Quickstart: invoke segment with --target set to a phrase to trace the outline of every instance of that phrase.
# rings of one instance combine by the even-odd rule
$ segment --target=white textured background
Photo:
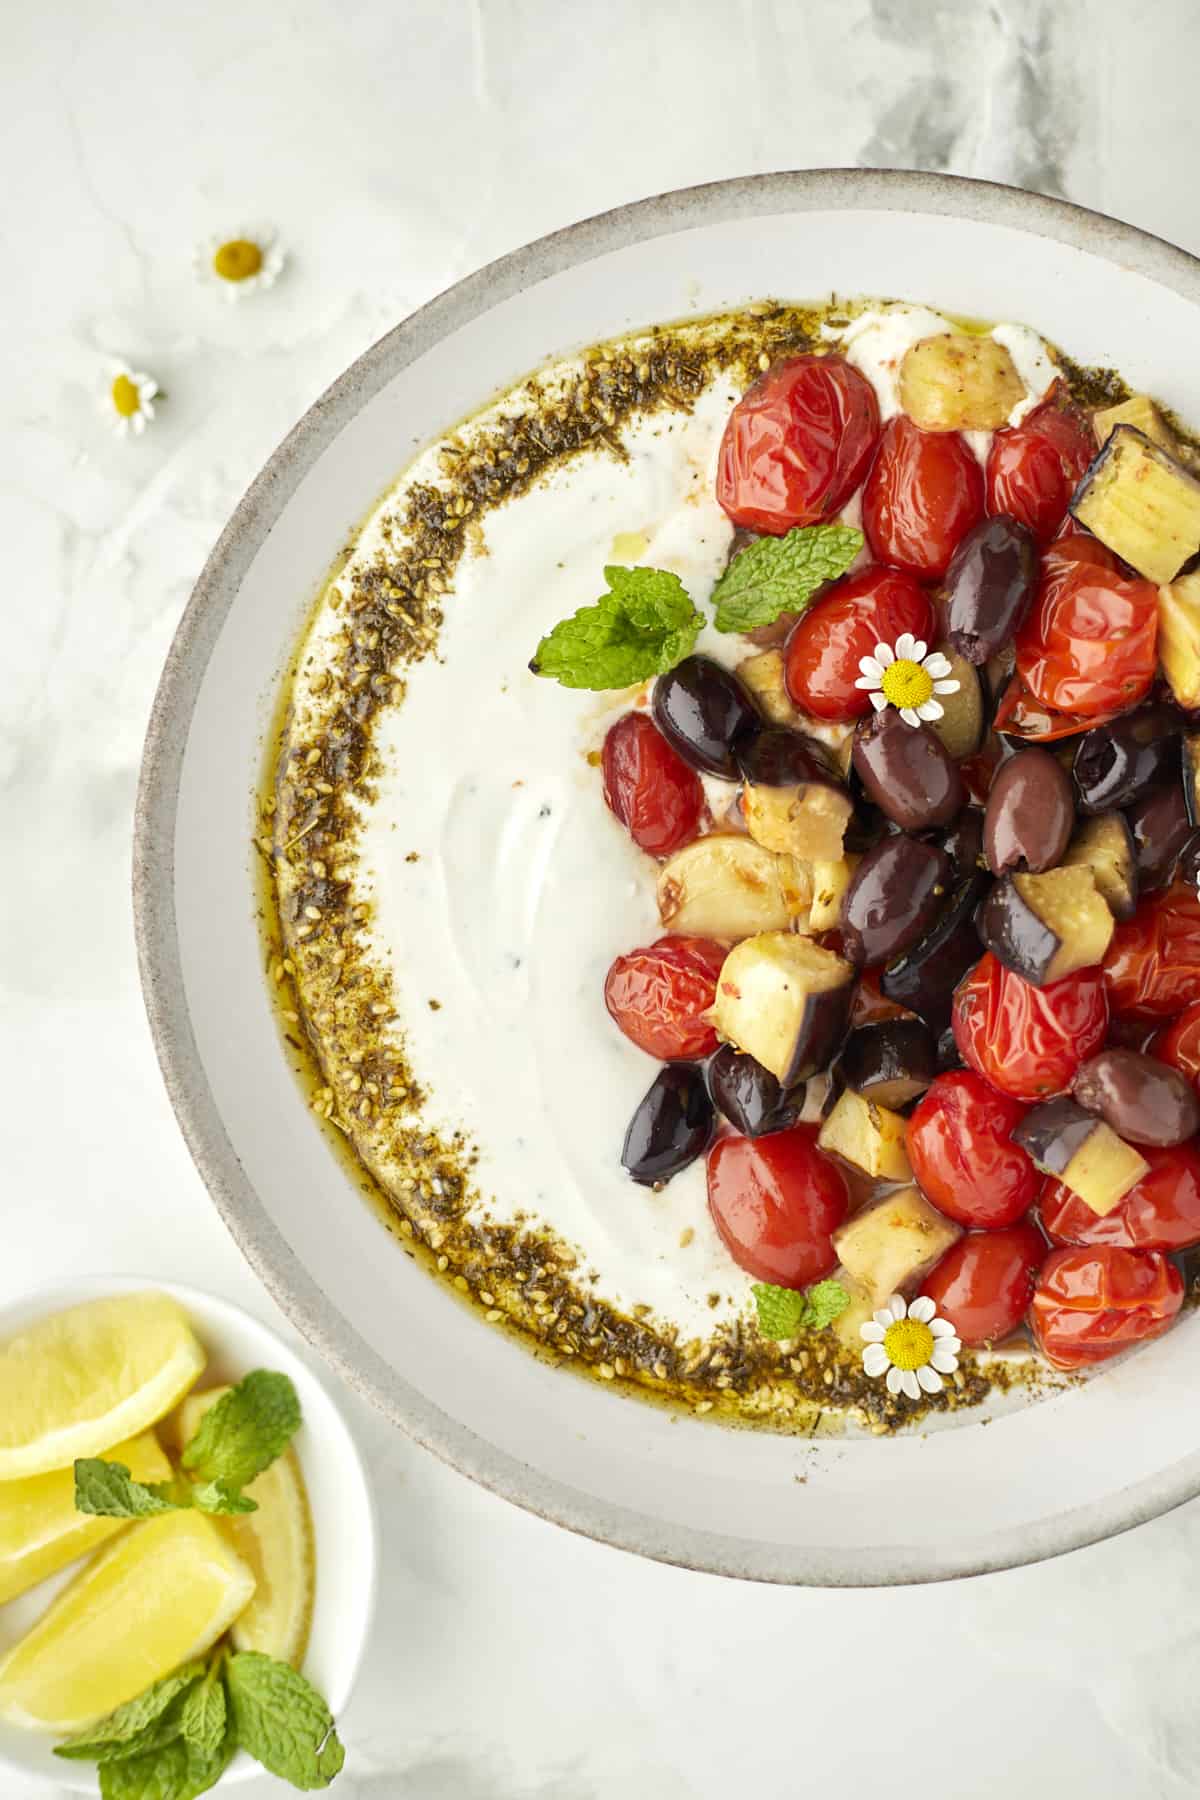
[[[273,1315],[205,1198],[162,1094],[137,990],[127,893],[131,803],[142,734],[158,670],[192,581],[229,510],[281,434],[347,362],[405,312],[494,255],[580,216],[671,186],[770,168],[856,163],[949,169],[1070,196],[1200,249],[1197,0],[543,0],[165,0],[7,0],[0,8],[4,374],[0,529],[7,549],[0,707],[0,1118],[3,1122],[1,1300],[68,1270],[148,1271],[206,1285]],[[1200,1788],[1200,1503],[1120,1540],[1040,1568],[933,1590],[832,1593],[755,1589],[652,1566],[571,1538],[487,1497],[352,1405],[374,1467],[387,1524],[381,1611],[366,1677],[343,1726],[351,1749],[343,1800],[629,1800],[831,1792],[846,1795],[1180,1800]],[[189,262],[196,239],[259,217],[277,224],[292,258],[279,288],[233,309],[197,285]],[[113,441],[94,404],[110,354],[155,372],[170,399],[142,442]]]

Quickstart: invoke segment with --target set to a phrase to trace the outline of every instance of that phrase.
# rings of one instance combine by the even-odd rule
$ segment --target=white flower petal
[[[915,1371],[920,1388],[929,1393],[936,1393],[941,1391],[943,1387],[943,1382],[940,1374],[931,1367],[927,1365]]]
[[[901,1372],[902,1378],[901,1382],[902,1390],[907,1397],[915,1401],[920,1398],[920,1386],[915,1370],[905,1370]]]
[[[917,711],[910,707],[904,707],[899,709],[902,720],[909,726],[915,728],[919,725],[920,721]]]
[[[943,1343],[939,1342],[935,1347],[929,1366],[943,1375],[953,1373],[959,1366],[957,1356],[946,1351]]]
[[[139,412],[131,416],[129,423],[130,428],[135,435],[139,436],[144,433],[146,426],[146,418],[144,412]]]
[[[885,696],[877,690],[870,692],[870,700],[872,705],[877,712],[884,710],[888,704]]]
[[[885,1306],[874,1313],[873,1320],[875,1324],[886,1330],[895,1320],[889,1306]]]
[[[871,1343],[881,1343],[885,1333],[885,1328],[873,1320],[860,1325],[860,1335],[864,1341]]]
[[[939,651],[935,651],[925,657],[923,661],[923,666],[926,672],[936,679],[945,677],[950,674],[952,666],[946,656]]]
[[[930,1297],[922,1295],[909,1304],[908,1316],[921,1322],[928,1324],[936,1315],[936,1304]]]
[[[882,1344],[870,1344],[865,1347],[862,1360],[864,1372],[868,1377],[876,1379],[883,1375],[890,1365],[887,1353]]]
[[[904,1372],[894,1367],[889,1367],[887,1374],[887,1387],[890,1394],[897,1395],[902,1391]]]
[[[930,722],[942,717],[944,710],[940,703],[932,698],[920,704],[916,710],[920,720]]]
[[[877,681],[881,679],[883,671],[881,664],[874,657],[867,655],[860,658],[858,666],[863,675],[872,677]]]
[[[910,653],[910,658],[919,665],[923,663],[928,647],[926,642],[920,639],[913,641]]]
[[[891,647],[881,642],[875,645],[873,654],[877,662],[884,668],[890,666],[895,659],[896,653]]]
[[[888,1302],[893,1320],[898,1322],[907,1316],[907,1304],[903,1296],[898,1293],[893,1293]]]
[[[930,1330],[935,1338],[944,1338],[956,1335],[956,1330],[951,1321],[945,1318],[936,1317],[929,1321]]]
[[[864,675],[857,678],[854,685],[858,690],[873,691],[880,689],[881,676]]]
[[[911,633],[905,631],[897,639],[895,645],[895,654],[898,659],[914,660],[914,649],[917,641]]]
[[[934,684],[934,690],[935,694],[947,695],[959,691],[960,683],[955,679],[948,680],[937,680]]]

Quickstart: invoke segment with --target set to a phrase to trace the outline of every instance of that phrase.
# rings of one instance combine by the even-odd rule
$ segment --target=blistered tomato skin
[[[1154,681],[1157,665],[1158,600],[1156,587],[1148,581],[1128,576],[1078,552],[1086,540],[1070,539],[1046,553],[1033,605],[1016,638],[1016,672],[1036,699],[1057,712],[1088,718],[1132,707],[1147,694]]]
[[[1194,1082],[1200,1079],[1200,999],[1193,1002],[1174,1020],[1156,1035],[1150,1047],[1151,1054],[1174,1067]]]
[[[1135,1251],[1111,1246],[1064,1248],[1051,1253],[1039,1275],[1028,1318],[1038,1348],[1054,1367],[1071,1371],[1107,1360],[1137,1343],[1161,1336],[1170,1326],[1182,1306],[1185,1285],[1177,1269],[1160,1253]]]
[[[660,1061],[701,1060],[717,1050],[717,1034],[702,1016],[715,1002],[717,980],[727,952],[724,947],[709,939],[665,936],[649,946],[618,957],[609,968],[604,991],[605,1003],[614,1022],[635,1045]]]
[[[667,857],[696,835],[705,804],[704,791],[698,776],[687,766],[645,714],[630,711],[617,721],[606,734],[602,757],[603,791],[607,806],[628,830],[637,847],[656,857]]]
[[[997,1342],[1015,1331],[1025,1318],[1035,1286],[1038,1271],[1049,1250],[1036,1226],[1023,1222],[1000,1230],[971,1232],[959,1240],[925,1278],[921,1291],[934,1301],[939,1315],[950,1320],[965,1345],[974,1346]]]
[[[839,356],[801,356],[777,365],[756,382],[732,411],[720,447],[716,487],[717,501],[737,526],[765,534],[782,535],[792,528],[833,520],[861,483],[880,432],[877,399],[869,381]]]
[[[1079,1065],[1101,1048],[1107,1032],[1109,1012],[1102,970],[1084,968],[1048,986],[1036,989],[987,953],[957,988],[952,1009],[955,1038],[965,1062],[1001,1092],[1032,1103],[1066,1091]]]
[[[1042,545],[1051,542],[1061,526],[1075,487],[1096,454],[1096,442],[1086,422],[1073,407],[1050,400],[1037,407],[1020,425],[1000,429],[993,437],[986,470],[987,510],[989,514],[1007,514],[1026,527]]]
[[[1193,1141],[1168,1148],[1138,1146],[1150,1170],[1108,1214],[1098,1217],[1082,1199],[1052,1177],[1044,1183],[1038,1209],[1047,1235],[1057,1244],[1106,1245],[1135,1250],[1176,1252],[1200,1243],[1200,1150]]]
[[[984,481],[980,466],[964,439],[956,432],[925,432],[902,414],[887,423],[863,492],[863,526],[871,552],[878,560],[927,581],[944,575],[958,546],[984,514]]]
[[[815,1127],[801,1126],[754,1140],[736,1136],[720,1137],[708,1154],[708,1202],[717,1230],[735,1262],[756,1280],[799,1289],[830,1274],[838,1261],[830,1238],[848,1210],[848,1193],[840,1170],[817,1148]]]
[[[1010,1141],[1012,1132],[1025,1116],[1026,1106],[993,1088],[974,1071],[962,1070],[938,1075],[909,1119],[907,1134],[908,1155],[919,1187],[939,1210],[966,1227],[989,1230],[1011,1225],[1027,1212],[1039,1192],[1040,1178],[1026,1152]]]
[[[1102,966],[1110,1003],[1117,1014],[1136,1014],[1147,1019],[1167,1019],[1200,1000],[1200,898],[1191,886],[1179,882],[1140,905],[1132,918],[1116,927]]]
[[[878,641],[892,646],[904,631],[930,643],[934,637],[936,621],[931,601],[914,578],[897,570],[871,566],[838,582],[799,620],[788,639],[785,651],[785,682],[791,700],[803,711],[830,722],[851,722],[872,711],[868,693],[855,685],[861,674],[859,659],[872,654]]]

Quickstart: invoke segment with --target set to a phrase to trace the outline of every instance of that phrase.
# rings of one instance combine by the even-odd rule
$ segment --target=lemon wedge
[[[0,1717],[18,1726],[64,1734],[77,1733],[188,1661],[203,1654],[230,1626],[254,1594],[254,1576],[207,1516],[180,1510],[140,1522],[106,1548],[65,1588],[25,1638],[0,1663]]]
[[[76,1510],[73,1467],[0,1484],[0,1604],[8,1601],[116,1535],[129,1522],[120,1519],[89,1516]],[[164,1482],[171,1477],[171,1465],[152,1431],[105,1451],[106,1459],[126,1465],[136,1481]]]
[[[315,1564],[310,1513],[302,1472],[294,1452],[290,1448],[248,1486],[244,1492],[258,1503],[256,1513],[221,1517],[217,1523],[256,1578],[255,1594],[232,1628],[232,1639],[237,1651],[255,1651],[300,1668],[307,1646],[312,1610]],[[180,1449],[194,1435],[204,1414],[229,1389],[222,1387],[187,1397],[173,1421]]]
[[[97,1455],[149,1428],[174,1406],[200,1375],[206,1359],[181,1307],[169,1296],[153,1292],[137,1292],[84,1303],[47,1317],[0,1346],[0,1481],[7,1482],[66,1467],[77,1458]]]

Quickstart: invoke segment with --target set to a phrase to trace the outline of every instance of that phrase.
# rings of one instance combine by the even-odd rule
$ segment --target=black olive
[[[1027,528],[1008,515],[1000,514],[985,519],[968,533],[955,550],[945,577],[947,637],[952,647],[969,662],[980,667],[1010,642],[1029,608],[1039,569],[1037,542]]]
[[[952,1026],[948,1024],[939,1035],[937,1042],[937,1064],[939,1073],[959,1069],[965,1067]]]
[[[621,1162],[633,1180],[647,1186],[660,1186],[704,1153],[714,1135],[714,1114],[701,1066],[674,1062],[662,1067],[635,1111],[626,1132]]]
[[[754,1138],[789,1128],[797,1122],[803,1109],[805,1098],[804,1084],[786,1093],[777,1078],[753,1057],[726,1043],[709,1059],[706,1071],[709,1094],[716,1107],[741,1135]]]
[[[1177,862],[1191,838],[1193,830],[1182,785],[1176,783],[1152,789],[1126,809],[1125,816],[1133,839],[1139,891],[1145,893],[1168,883],[1173,876]]]
[[[730,780],[740,779],[735,747],[758,730],[762,722],[748,691],[735,675],[710,658],[692,654],[656,680],[650,705],[655,723],[684,760],[695,769]]]
[[[1043,748],[1022,749],[1002,764],[996,773],[987,797],[984,822],[984,843],[988,867],[997,875],[1012,871],[1043,872],[1056,866],[1066,851],[1075,823],[1074,800],[1069,776],[1055,757]]]
[[[1180,715],[1167,707],[1151,706],[1088,731],[1080,739],[1074,755],[1073,772],[1080,810],[1087,815],[1124,807],[1141,798],[1151,788],[1180,774]]]
[[[853,765],[869,798],[898,826],[913,831],[950,823],[962,808],[966,794],[956,765],[928,725],[909,726],[890,705],[857,731],[852,752]]]
[[[1132,1143],[1166,1148],[1183,1142],[1200,1129],[1200,1103],[1190,1081],[1178,1070],[1152,1056],[1121,1048],[1107,1048],[1084,1064],[1073,1079],[1072,1092],[1077,1102],[1091,1113],[1099,1115],[1121,1137]]]
[[[934,928],[900,960],[886,968],[878,983],[885,997],[917,1014],[939,1033],[949,1021],[954,990],[967,971],[979,961],[984,951],[975,924],[976,910],[992,883],[981,872],[963,884]]]
[[[862,857],[844,897],[841,924],[844,956],[859,966],[873,966],[892,960],[926,934],[941,910],[950,882],[950,861],[942,848],[901,832],[885,838]]]

